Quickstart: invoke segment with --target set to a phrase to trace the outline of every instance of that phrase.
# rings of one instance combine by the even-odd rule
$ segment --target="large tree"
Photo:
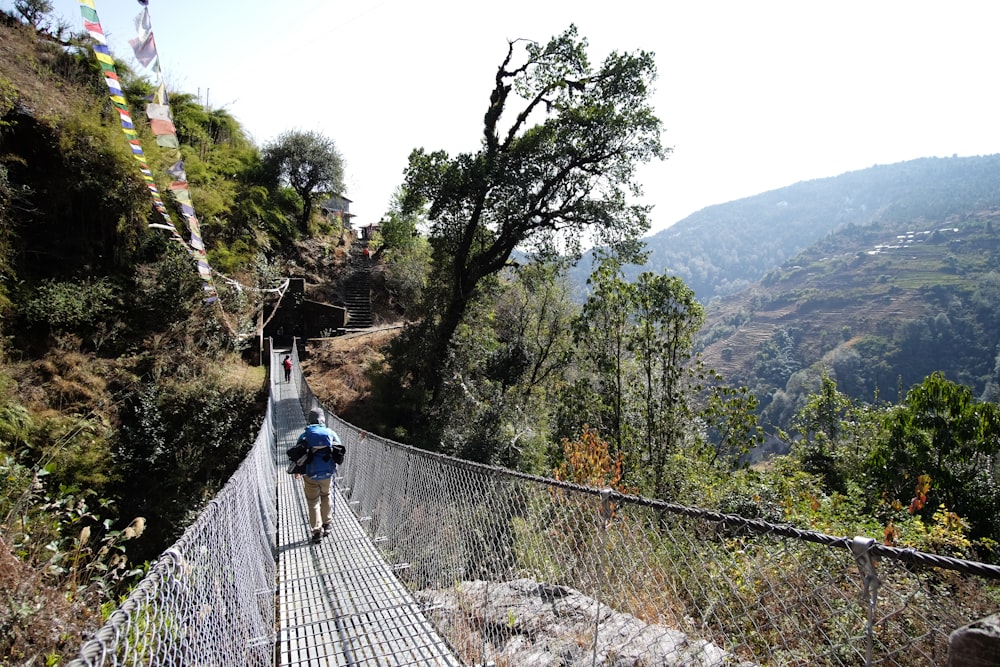
[[[303,201],[299,219],[299,229],[303,234],[307,233],[315,198],[321,194],[343,194],[344,161],[333,141],[318,132],[293,130],[283,133],[263,149],[263,161],[266,168],[278,181],[291,187]]]
[[[668,460],[679,451],[694,422],[694,407],[692,399],[696,384],[690,376],[693,340],[704,319],[703,310],[692,291],[676,276],[642,272],[631,290],[635,321],[628,345],[636,357],[639,380],[636,387],[641,398],[638,402],[643,423],[644,444],[640,467],[651,475],[653,490],[658,498],[666,497],[666,469]]]
[[[31,25],[37,29],[47,14],[51,13],[53,9],[53,3],[49,0],[14,0],[14,9]]]
[[[704,442],[702,422],[725,423],[732,432],[738,430],[741,405],[724,400],[739,391],[718,385],[719,398],[703,414],[698,397],[704,393],[706,378],[714,382],[720,380],[702,367],[699,359],[693,359],[693,341],[705,315],[693,292],[676,276],[643,272],[633,284],[624,279],[620,260],[604,255],[588,282],[590,292],[574,328],[579,375],[564,399],[574,417],[596,428],[608,440],[611,454],[621,460],[623,480],[663,499],[671,488],[670,463],[680,453],[693,456]]]
[[[449,343],[480,283],[503,268],[516,247],[543,256],[564,253],[578,254],[582,237],[589,232],[593,241],[621,250],[633,246],[648,226],[648,207],[629,202],[642,193],[634,178],[637,164],[664,157],[669,151],[660,144],[661,125],[649,102],[655,67],[652,53],[610,54],[596,70],[588,60],[586,43],[573,26],[544,45],[518,40],[509,42],[507,55],[498,68],[484,121],[480,150],[451,157],[445,152],[412,151],[403,185],[409,209],[428,208],[435,267],[441,287],[430,310],[432,317],[424,322],[424,336],[433,342],[412,369],[414,379],[437,394],[444,376]]]
[[[588,280],[589,293],[574,327],[574,335],[580,367],[583,371],[573,384],[566,399],[577,419],[583,419],[609,439],[613,457],[624,457],[633,431],[626,413],[627,405],[626,396],[634,370],[628,347],[634,320],[634,287],[624,279],[621,262],[618,258],[605,256],[599,252],[600,261]]]

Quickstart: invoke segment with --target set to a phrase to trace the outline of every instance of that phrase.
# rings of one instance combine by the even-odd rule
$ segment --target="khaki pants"
[[[322,480],[312,480],[303,476],[305,499],[306,497],[310,525],[313,532],[321,530],[323,524],[332,522],[332,506],[331,495],[332,479]]]

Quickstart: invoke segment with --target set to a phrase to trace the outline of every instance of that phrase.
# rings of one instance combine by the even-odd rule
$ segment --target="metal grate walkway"
[[[461,666],[460,662],[424,616],[417,603],[384,560],[339,491],[335,495],[335,507],[332,533],[317,545],[311,544],[302,482],[283,472],[286,461],[284,453],[306,426],[295,382],[284,383],[277,358],[272,364],[272,390],[276,397],[277,462],[279,467],[277,487],[278,521],[277,602],[278,630],[276,664],[283,666],[387,666],[422,665]],[[350,450],[344,465],[352,465]]]

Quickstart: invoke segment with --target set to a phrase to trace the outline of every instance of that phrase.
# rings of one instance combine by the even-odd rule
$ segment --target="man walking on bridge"
[[[308,454],[303,477],[304,492],[307,503],[313,543],[318,543],[331,530],[333,506],[331,499],[331,488],[338,464],[344,461],[345,449],[336,433],[325,426],[325,412],[319,408],[315,408],[309,412],[309,424],[297,440],[297,444],[307,446]]]

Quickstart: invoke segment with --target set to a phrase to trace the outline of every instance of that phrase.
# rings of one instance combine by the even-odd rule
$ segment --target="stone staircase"
[[[348,332],[371,328],[374,324],[374,317],[371,305],[371,297],[372,279],[371,270],[372,260],[364,256],[363,250],[358,244],[354,244],[350,252],[350,261],[352,272],[347,281],[345,288],[345,303],[348,314],[348,319],[345,328]]]

